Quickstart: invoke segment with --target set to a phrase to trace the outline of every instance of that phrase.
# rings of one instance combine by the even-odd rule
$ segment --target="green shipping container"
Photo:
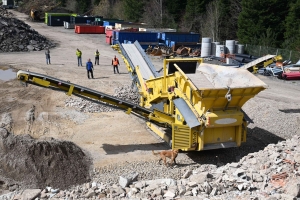
[[[70,13],[45,13],[45,24],[48,24],[48,15],[55,16],[72,16],[76,17],[77,15],[78,14]]]

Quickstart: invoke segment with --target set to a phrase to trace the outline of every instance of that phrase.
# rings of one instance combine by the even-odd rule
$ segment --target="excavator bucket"
[[[161,56],[162,54],[162,52],[160,48],[159,47],[154,55],[155,56]]]
[[[162,51],[161,51],[160,47],[156,46],[157,47],[154,47],[151,53],[151,55],[155,56],[159,56],[162,55]]]
[[[177,55],[188,55],[189,51],[188,48],[184,47],[181,47],[177,49],[176,52]]]
[[[148,55],[151,54],[152,50],[152,46],[149,45],[147,49],[146,48],[146,52]]]

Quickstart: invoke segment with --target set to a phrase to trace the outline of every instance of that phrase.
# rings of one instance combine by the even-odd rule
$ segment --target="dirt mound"
[[[63,189],[73,185],[86,182],[90,180],[90,168],[92,164],[91,159],[77,146],[74,143],[66,141],[61,141],[56,139],[50,138],[46,140],[36,140],[28,135],[15,135],[8,132],[5,128],[0,128],[0,182],[4,182],[8,185],[17,184],[22,188],[44,188],[47,186]]]

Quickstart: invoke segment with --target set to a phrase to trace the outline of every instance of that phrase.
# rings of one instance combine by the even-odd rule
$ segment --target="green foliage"
[[[201,22],[199,17],[206,11],[206,5],[211,1],[207,0],[187,0],[187,4],[185,10],[184,19],[185,23],[190,23],[190,27],[191,27],[189,31],[194,31],[198,32],[200,29],[200,24],[203,22]]]
[[[99,4],[101,0],[95,0],[94,3],[94,5],[97,5],[95,6],[99,5]]]
[[[91,5],[91,0],[76,0],[76,11],[81,14],[82,14],[88,11]]]
[[[205,12],[207,3],[210,1],[208,0],[187,0],[187,4],[185,10],[185,19],[189,20],[193,20],[199,16],[201,14]]]
[[[184,13],[185,8],[187,4],[187,0],[166,0],[162,2],[164,3],[164,5],[168,11],[168,13],[172,15],[173,16],[173,20],[178,21],[176,22],[180,21]]]
[[[236,39],[237,37],[236,33],[237,27],[237,17],[234,16],[238,14],[238,10],[235,9],[238,9],[234,7],[230,4],[232,3],[231,0],[219,0],[218,2],[220,10],[219,9],[220,15],[220,26],[219,28],[220,30],[218,34],[221,41],[228,39]],[[237,3],[238,5],[238,0]]]
[[[289,48],[295,50],[300,50],[300,0],[296,0],[296,1],[290,4],[289,7],[289,12],[285,20],[285,30],[284,36],[285,40],[282,46],[286,48]]]
[[[61,6],[63,7],[67,6],[66,5],[67,0],[56,0],[57,3],[61,3]]]
[[[265,1],[257,0],[242,0],[242,11],[240,14],[238,21],[238,38],[241,43],[250,44],[257,44],[268,37],[277,36],[273,39],[275,39],[274,47],[279,47],[283,40],[284,30],[284,19],[288,12],[287,5],[288,7],[288,1],[276,0],[263,0]]]
[[[126,17],[126,19],[130,21],[137,22],[141,19],[144,12],[144,4],[145,4],[143,0],[124,0],[124,13]]]

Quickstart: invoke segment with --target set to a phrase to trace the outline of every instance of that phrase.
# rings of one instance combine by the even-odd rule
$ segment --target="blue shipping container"
[[[157,34],[157,39],[161,39],[161,33],[159,31]]]
[[[112,40],[112,45],[114,45],[118,43],[118,40]]]
[[[114,26],[116,25],[114,24],[119,22],[112,21],[103,21],[103,26]]]
[[[176,42],[175,41],[171,41],[170,43],[170,47],[171,47],[175,46]]]
[[[157,42],[157,33],[153,32],[116,32],[116,40],[122,41],[126,40],[135,42],[136,40],[140,42]]]
[[[168,39],[172,41],[181,42],[199,42],[200,36],[200,34],[194,33],[193,34],[189,33],[180,33],[176,32],[178,33],[170,32],[165,32],[161,34],[161,38],[162,40],[166,40]]]

